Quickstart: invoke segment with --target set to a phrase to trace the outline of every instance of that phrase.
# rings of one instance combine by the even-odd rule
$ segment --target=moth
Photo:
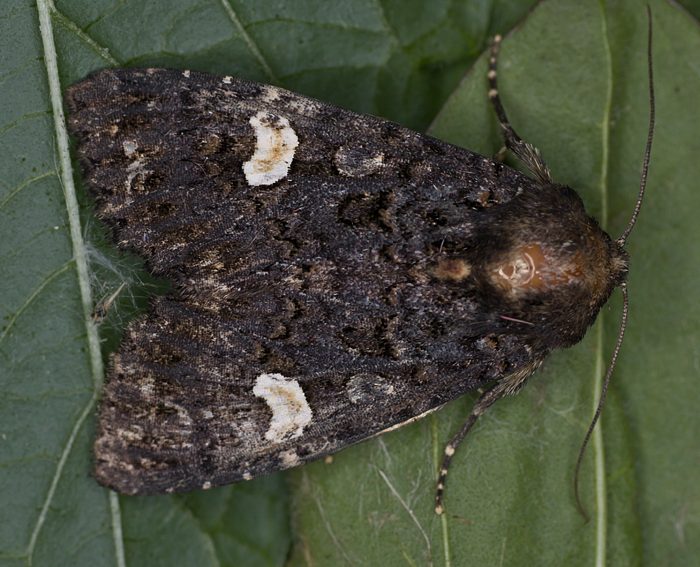
[[[625,238],[613,239],[586,212],[576,191],[554,182],[538,151],[520,139],[508,121],[497,91],[498,36],[490,59],[489,91],[508,146],[532,172],[528,176],[495,160],[371,116],[361,115],[273,86],[186,70],[148,69],[105,69],[68,88],[69,125],[98,215],[111,228],[117,245],[143,256],[151,273],[173,281],[173,291],[152,301],[149,311],[129,324],[117,353],[113,354],[101,403],[95,445],[95,476],[100,483],[125,494],[170,493],[217,486],[300,465],[422,417],[468,391],[485,389],[464,427],[447,447],[438,482],[437,512],[441,511],[445,474],[454,450],[478,416],[499,398],[517,392],[550,352],[579,342],[616,286],[624,289],[628,268]]]

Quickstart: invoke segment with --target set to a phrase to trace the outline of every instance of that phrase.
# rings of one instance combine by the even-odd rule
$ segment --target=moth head
[[[488,237],[493,244],[493,251],[481,268],[482,276],[509,311],[503,314],[506,318],[531,324],[529,332],[536,332],[544,336],[551,347],[568,346],[580,340],[614,289],[625,282],[628,271],[628,256],[621,244],[611,238],[586,211],[579,196],[568,187],[552,184],[535,191],[524,192],[495,211]]]

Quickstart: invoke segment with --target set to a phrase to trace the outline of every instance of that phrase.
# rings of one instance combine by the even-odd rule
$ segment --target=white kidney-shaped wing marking
[[[265,439],[275,443],[279,443],[300,437],[304,428],[312,421],[312,412],[301,387],[297,381],[279,374],[261,374],[256,380],[253,392],[255,396],[263,398],[272,412],[272,416],[269,428],[265,434]]]
[[[248,184],[252,186],[271,185],[287,176],[291,164],[298,144],[298,137],[286,118],[274,115],[265,111],[260,111],[248,121],[253,128],[256,136],[256,146],[252,157],[242,165]]]

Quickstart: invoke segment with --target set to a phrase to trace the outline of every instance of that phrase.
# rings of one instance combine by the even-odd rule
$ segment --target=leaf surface
[[[0,564],[14,565],[282,565],[291,550],[291,564],[328,565],[692,565],[700,555],[700,515],[697,390],[700,319],[697,283],[700,279],[697,214],[700,140],[697,135],[700,45],[697,20],[675,4],[653,2],[658,116],[649,190],[640,221],[629,242],[631,321],[598,438],[586,457],[582,488],[592,521],[585,526],[575,511],[571,485],[573,464],[617,330],[619,297],[579,347],[553,355],[520,395],[501,402],[482,418],[456,457],[450,474],[444,521],[432,514],[433,484],[442,447],[471,408],[470,396],[417,424],[339,453],[331,464],[317,463],[291,473],[184,497],[114,498],[90,478],[94,407],[102,376],[90,320],[90,301],[107,298],[124,282],[129,283],[99,330],[105,353],[114,348],[120,329],[153,288],[132,258],[116,253],[93,217],[78,180],[74,194],[61,152],[60,98],[52,98],[48,77],[52,62],[63,87],[101,66],[167,65],[230,74],[270,82],[423,130],[442,107],[431,131],[437,136],[489,155],[500,147],[498,131],[486,101],[483,58],[457,84],[494,31],[507,31],[526,14],[531,2],[295,1],[162,0],[141,2],[70,0],[38,3],[48,13],[52,39],[40,27],[36,4],[23,0],[0,7],[0,171],[0,504]],[[500,75],[502,95],[516,129],[541,149],[557,180],[577,188],[590,210],[615,236],[624,228],[636,194],[647,120],[645,12],[637,1],[599,2],[543,1],[505,40]],[[292,479],[293,497],[289,502],[284,475]],[[78,268],[81,253],[88,261],[85,273]],[[683,3],[692,14],[699,14],[693,2]]]

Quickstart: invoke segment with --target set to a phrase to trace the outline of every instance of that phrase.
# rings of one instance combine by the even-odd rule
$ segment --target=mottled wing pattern
[[[123,69],[101,71],[69,89],[70,125],[99,216],[111,226],[118,244],[146,257],[150,271],[174,280],[174,292],[154,301],[148,314],[130,323],[119,351],[113,357],[101,406],[96,446],[96,475],[102,483],[126,493],[170,492],[218,485],[285,468],[325,455],[434,409],[465,392],[505,374],[531,372],[542,357],[517,336],[502,331],[503,321],[480,302],[469,265],[458,259],[462,246],[491,246],[477,239],[477,228],[487,211],[509,201],[518,191],[532,189],[534,182],[501,164],[377,118],[359,115],[275,87],[188,71]]]

